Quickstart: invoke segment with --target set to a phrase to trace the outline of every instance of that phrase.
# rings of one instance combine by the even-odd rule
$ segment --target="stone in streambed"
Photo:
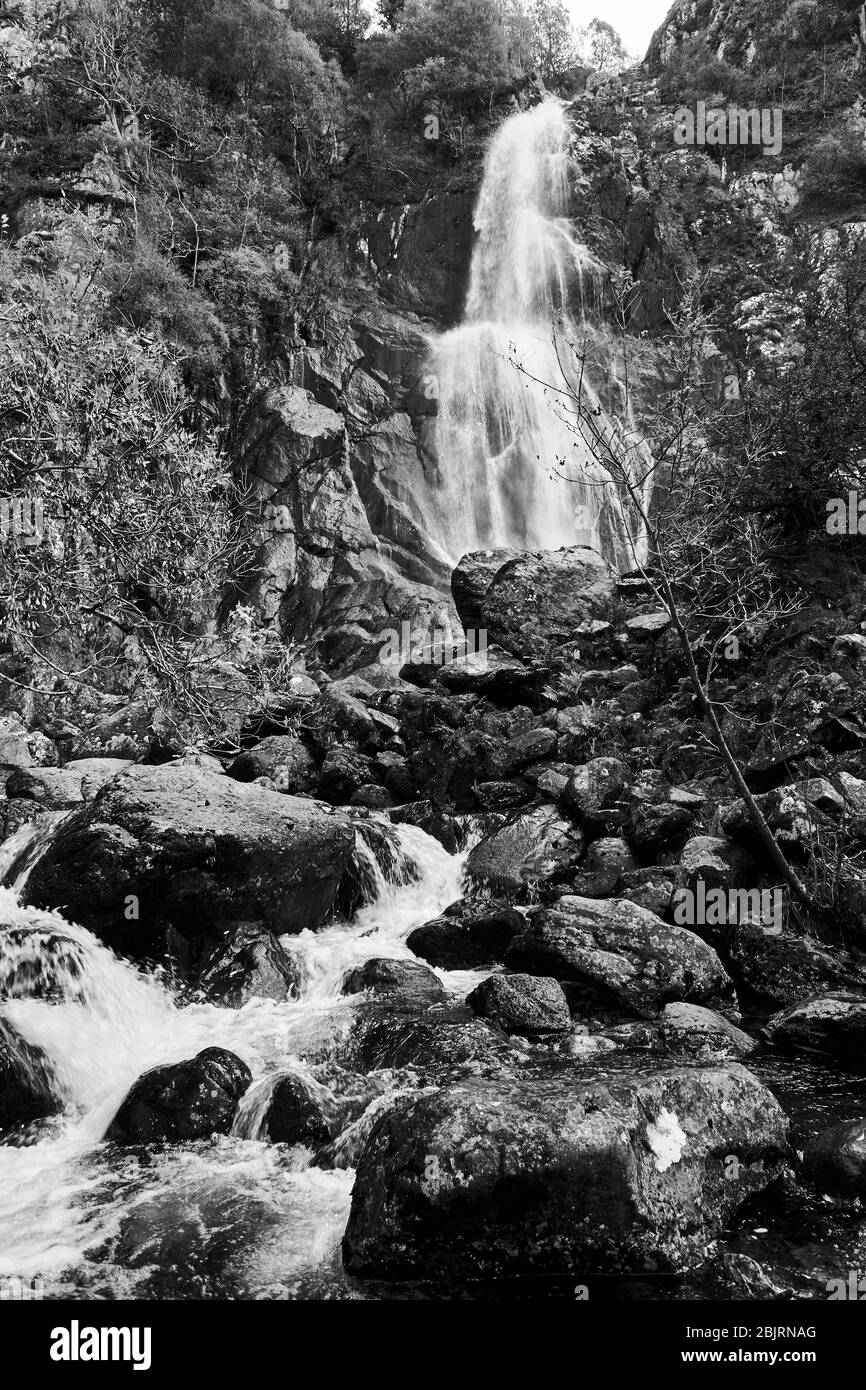
[[[561,879],[577,867],[583,848],[583,838],[579,829],[561,816],[555,807],[542,805],[516,817],[475,846],[468,857],[466,869],[469,878],[497,894],[515,898],[530,896],[538,885]]]
[[[92,802],[71,814],[33,870],[25,894],[38,907],[63,903],[70,916],[117,950],[141,957],[161,954],[172,932],[194,952],[212,936],[215,922],[257,920],[277,934],[321,927],[331,908],[354,847],[354,831],[347,818],[320,803],[284,795],[191,766],[132,766],[104,786]]]
[[[433,966],[449,970],[462,969],[477,969],[504,961],[507,950],[516,932],[523,929],[526,919],[515,909],[504,907],[497,910],[441,917],[414,929],[406,940],[409,949]]]
[[[315,1149],[330,1142],[332,1131],[327,1109],[320,1097],[295,1073],[286,1073],[279,1076],[274,1083],[270,1101],[262,1125],[263,1134],[273,1142],[304,1145]]]
[[[61,1107],[52,1090],[50,1065],[41,1050],[26,1042],[7,1021],[0,1019],[0,1142],[8,1142],[16,1132],[31,1123],[56,1113]]]
[[[823,1192],[861,1198],[866,1197],[866,1116],[838,1124],[813,1137],[806,1146],[803,1156],[803,1169],[806,1176]]]
[[[447,996],[444,987],[433,971],[417,962],[384,958],[373,958],[349,972],[343,983],[342,990],[343,995],[353,995],[366,992],[380,996],[395,997],[405,1004],[422,1007],[441,1002]]]
[[[783,1168],[787,1153],[787,1120],[773,1096],[749,1071],[734,1063],[711,1068],[677,1067],[627,1073],[593,1066],[591,1071],[465,1080],[437,1093],[401,1097],[376,1121],[359,1162],[342,1254],[348,1272],[364,1277],[389,1279],[503,1277],[530,1274],[580,1274],[606,1269],[686,1268],[703,1260],[707,1246],[746,1198],[765,1187]],[[739,1182],[728,1180],[730,1156],[740,1159]]]
[[[123,1144],[190,1141],[230,1132],[240,1100],[248,1088],[252,1078],[248,1066],[231,1052],[220,1048],[207,1048],[188,1060],[155,1068],[145,1073],[134,1083],[106,1132],[105,1139]]]
[[[281,1002],[297,997],[300,983],[299,969],[275,936],[259,923],[239,923],[225,929],[223,940],[212,948],[206,957],[201,983],[208,996],[230,1008],[240,1008],[252,998],[265,998]]]
[[[477,1014],[490,1020],[506,1032],[532,1036],[570,1031],[572,1024],[567,1001],[561,986],[556,980],[527,975],[492,975],[467,996],[467,1003]]]
[[[666,1003],[682,1000],[703,1004],[729,1006],[735,1001],[733,985],[714,950],[691,931],[667,924],[652,913],[624,899],[598,900],[566,895],[549,908],[533,911],[524,931],[515,937],[505,958],[512,969],[551,977],[583,987],[602,1001],[610,1001],[642,1017],[653,1017]]]
[[[866,997],[840,993],[833,993],[799,1002],[775,1015],[766,1024],[765,1035],[772,1044],[784,1051],[824,1056],[858,1071],[866,1071]]]

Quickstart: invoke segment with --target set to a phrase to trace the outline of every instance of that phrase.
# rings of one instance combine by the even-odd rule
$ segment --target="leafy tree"
[[[530,28],[530,51],[532,63],[540,72],[545,82],[554,82],[570,67],[579,61],[580,53],[577,33],[564,0],[535,0],[529,7],[528,16]]]
[[[5,307],[0,331],[5,369],[0,380],[0,491],[6,496],[33,499],[43,512],[42,534],[6,537],[0,549],[0,607],[5,679],[42,692],[137,691],[172,722],[184,743],[223,737],[228,698],[246,680],[212,621],[226,583],[249,565],[259,536],[248,532],[219,435],[193,428],[192,404],[184,388],[179,351],[137,328],[108,327],[103,316],[105,294],[94,285],[42,279],[8,249],[0,251],[0,296]]]
[[[513,79],[515,69],[509,56],[508,35],[496,0],[407,0],[400,23],[399,38],[402,63],[406,70],[419,68],[433,60],[441,60],[440,71],[451,96],[490,94]]]
[[[596,70],[618,72],[628,65],[629,58],[619,34],[608,22],[596,18],[590,21],[584,32],[584,43],[590,63]]]

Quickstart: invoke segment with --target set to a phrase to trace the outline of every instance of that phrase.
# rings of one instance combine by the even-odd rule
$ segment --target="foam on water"
[[[362,835],[357,850],[371,879],[370,899],[351,920],[282,940],[303,965],[300,998],[282,1003],[256,998],[237,1011],[204,1002],[180,1003],[162,979],[120,959],[88,931],[60,916],[21,905],[13,889],[0,889],[0,1013],[29,1042],[46,1053],[64,1109],[28,1147],[0,1146],[0,1273],[44,1276],[48,1289],[76,1289],[92,1277],[120,1297],[142,1288],[141,1276],[103,1257],[91,1268],[94,1253],[120,1241],[127,1247],[133,1230],[146,1241],[148,1224],[154,1222],[154,1280],[169,1279],[171,1264],[158,1255],[169,1211],[183,1226],[198,1209],[206,1233],[208,1213],[220,1200],[244,1229],[249,1225],[265,1230],[220,1287],[236,1288],[235,1296],[291,1297],[291,1288],[322,1277],[322,1262],[338,1277],[337,1249],[348,1212],[351,1175],[312,1168],[308,1152],[258,1142],[276,1075],[293,1070],[312,1092],[328,1094],[311,1069],[328,1057],[350,1024],[359,999],[339,994],[346,972],[372,957],[413,958],[404,942],[412,927],[436,915],[460,895],[464,855],[453,856],[415,826],[395,826],[398,853],[379,861]],[[136,1078],[154,1065],[182,1060],[211,1045],[229,1048],[248,1064],[255,1080],[241,1106],[233,1135],[209,1144],[165,1148],[143,1161],[141,1155],[99,1142],[126,1092]],[[360,1117],[342,1139],[338,1164],[344,1168],[371,1120]],[[289,1216],[297,1229],[284,1229]]]

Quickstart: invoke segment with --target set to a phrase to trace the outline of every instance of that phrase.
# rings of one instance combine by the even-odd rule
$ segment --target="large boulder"
[[[277,1077],[273,1084],[267,1109],[262,1122],[262,1133],[273,1142],[303,1145],[315,1149],[327,1144],[331,1138],[331,1116],[319,1093],[322,1089],[308,1083],[296,1073],[285,1073]]]
[[[562,550],[524,553],[506,561],[495,573],[480,602],[481,627],[487,631],[488,640],[517,655],[546,656],[565,642],[575,639],[582,623],[588,620],[610,620],[615,605],[615,578],[612,569],[599,553],[586,546],[574,546]]]
[[[519,558],[521,552],[509,549],[474,552],[463,556],[451,576],[451,589],[456,609],[465,630],[480,631],[483,627],[483,601],[496,574],[508,562]]]
[[[240,1101],[252,1079],[248,1066],[231,1052],[218,1048],[207,1048],[188,1060],[155,1068],[145,1073],[134,1083],[107,1130],[105,1138],[123,1144],[186,1141],[208,1138],[213,1134],[226,1134],[230,1132]]]
[[[346,818],[319,803],[287,796],[192,766],[133,766],[102,788],[95,798],[65,822],[32,873],[27,889],[28,901],[37,906],[64,905],[69,915],[116,949],[140,956],[157,954],[166,944],[166,933],[175,933],[192,948],[216,934],[218,922],[257,920],[278,934],[319,928],[329,912],[354,845],[354,832]]]
[[[737,919],[717,926],[702,925],[698,929],[703,937],[714,946],[738,987],[761,1003],[776,1008],[788,1006],[818,994],[850,989],[866,992],[866,971],[861,961],[846,951],[826,946],[812,938],[798,935],[770,923]]]
[[[27,1043],[9,1023],[0,1018],[0,1141],[4,1140],[26,1125],[55,1113],[61,1106],[52,1091],[50,1066],[40,1050]]]
[[[501,1083],[469,1079],[439,1093],[400,1097],[375,1123],[359,1163],[343,1250],[347,1271],[366,1277],[400,1279],[590,1273],[602,1269],[682,1268],[703,1259],[706,1246],[746,1198],[765,1187],[780,1170],[786,1156],[787,1120],[773,1096],[751,1073],[735,1063],[713,1068],[671,1068],[655,1072],[534,1075]],[[730,1158],[739,1158],[739,1182],[729,1181]]]
[[[578,985],[605,1002],[611,1002],[642,1017],[654,1017],[668,1002],[681,1001],[730,1006],[734,998],[733,986],[714,950],[692,932],[666,923],[652,913],[625,899],[598,900],[568,895],[559,899],[552,907],[535,911],[524,931],[515,937],[507,954],[507,963],[515,970],[549,976]]]
[[[538,886],[566,878],[577,867],[583,848],[583,838],[579,829],[561,816],[555,807],[542,805],[516,817],[477,844],[471,851],[467,861],[467,874],[472,880],[496,893],[511,897],[524,897],[533,893]]]

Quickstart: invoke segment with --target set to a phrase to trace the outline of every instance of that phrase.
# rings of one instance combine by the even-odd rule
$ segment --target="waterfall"
[[[494,137],[487,156],[475,217],[476,239],[463,324],[432,343],[430,370],[439,403],[433,440],[438,473],[428,501],[430,532],[452,565],[466,552],[487,548],[552,549],[579,544],[593,545],[621,568],[632,569],[634,561],[621,495],[607,471],[594,459],[580,435],[570,392],[580,390],[587,408],[600,411],[597,396],[585,378],[578,387],[569,341],[579,340],[587,311],[597,303],[604,269],[575,237],[567,219],[570,161],[568,124],[559,101],[548,101],[508,119]]]

